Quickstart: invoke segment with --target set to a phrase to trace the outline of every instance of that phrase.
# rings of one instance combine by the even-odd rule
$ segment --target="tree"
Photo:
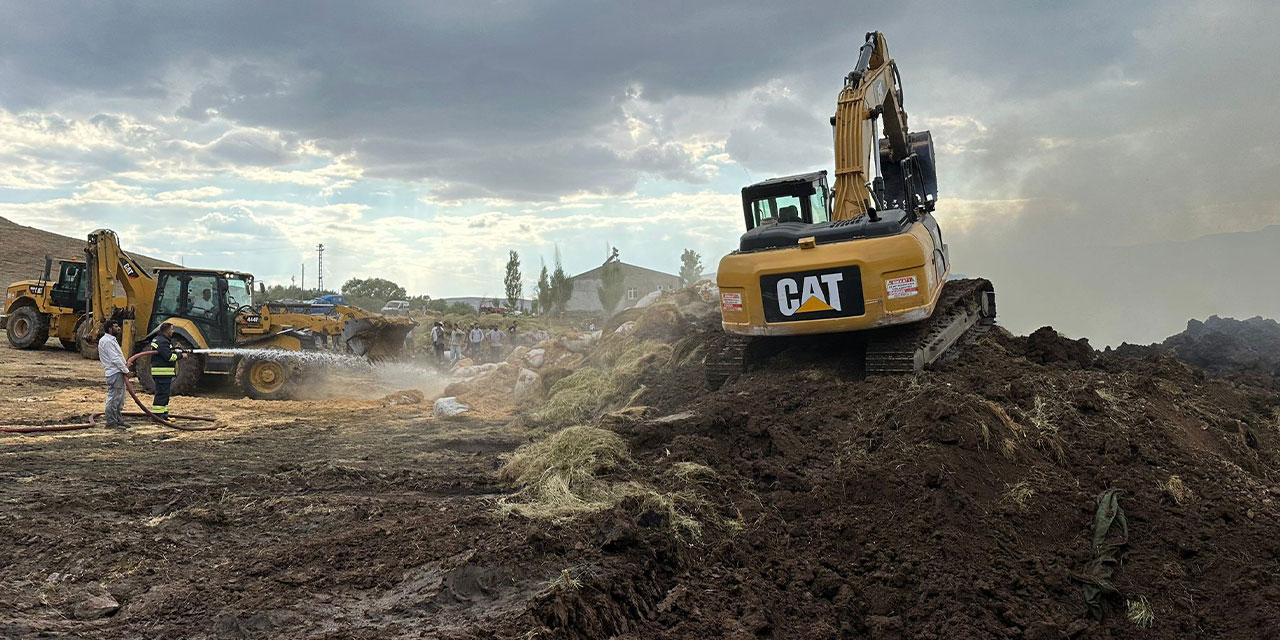
[[[450,303],[443,299],[431,299],[426,305],[426,309],[438,313],[447,313]]]
[[[255,302],[294,300],[307,301],[325,295],[331,295],[337,292],[332,291],[310,289],[304,290],[297,286],[292,286],[272,285],[265,288],[265,293],[260,292],[255,295]]]
[[[523,292],[522,277],[519,257],[517,251],[511,250],[509,253],[509,258],[506,265],[506,271],[504,281],[506,297],[506,306],[508,310],[514,310],[520,302]]]
[[[468,316],[477,314],[476,306],[474,307],[468,303],[461,301],[454,301],[456,302],[449,303],[445,311],[451,315],[464,315]]]
[[[539,313],[550,313],[552,305],[553,293],[550,283],[548,269],[543,262],[535,293],[537,307]]]
[[[559,313],[563,314],[573,294],[573,282],[566,274],[563,268],[560,251],[557,246],[555,253],[555,267],[550,278],[551,299],[552,307]]]
[[[624,275],[617,254],[617,249],[614,249],[612,254],[603,265],[602,278],[602,285],[598,289],[597,293],[603,309],[606,314],[612,315],[618,304],[621,300],[624,292]]]
[[[701,256],[696,252],[691,249],[685,249],[681,257],[682,264],[679,275],[684,285],[687,286],[699,280],[703,271],[703,267],[701,263]]]
[[[405,289],[397,284],[388,280],[380,278],[357,279],[353,278],[342,284],[342,292],[349,304],[371,310],[379,310],[389,300],[403,300],[407,298],[407,293]]]

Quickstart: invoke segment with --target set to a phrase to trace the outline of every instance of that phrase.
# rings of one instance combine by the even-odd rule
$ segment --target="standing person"
[[[472,323],[469,335],[469,356],[474,360],[476,364],[480,364],[480,347],[485,337],[484,333],[480,328],[478,323]]]
[[[493,325],[488,334],[491,358],[492,362],[500,362],[502,359],[502,354],[503,338],[507,335],[499,329],[498,325]]]
[[[445,345],[445,330],[442,322],[436,321],[432,327],[430,335],[437,364],[442,362]]]
[[[174,350],[171,339],[175,329],[171,323],[165,322],[160,325],[159,330],[150,343],[151,349],[157,352],[151,356],[151,375],[154,381],[155,389],[153,404],[150,411],[163,419],[168,420],[168,407],[172,382],[176,372],[176,361],[186,357],[186,353],[180,353]]]
[[[451,365],[457,363],[462,357],[462,349],[466,339],[466,335],[462,330],[460,326],[456,323],[451,323],[450,342],[450,355]]]
[[[128,376],[128,368],[119,343],[122,327],[118,320],[108,320],[98,344],[99,357],[105,371],[108,393],[105,408],[106,426],[110,428],[128,428],[123,419],[123,403],[126,392],[126,380]]]

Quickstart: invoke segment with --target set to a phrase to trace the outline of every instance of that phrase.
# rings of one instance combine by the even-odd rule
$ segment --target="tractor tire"
[[[268,358],[248,356],[241,359],[237,366],[236,379],[245,395],[253,399],[262,400],[287,400],[292,398],[301,376],[301,367],[292,358]]]
[[[49,337],[49,315],[40,312],[33,306],[24,306],[15,310],[8,320],[6,328],[6,335],[11,345],[17,349],[30,350],[42,349]]]
[[[192,354],[185,358],[180,358],[175,365],[175,373],[170,393],[174,396],[196,396],[204,369],[205,359],[204,354]],[[151,374],[151,364],[150,357],[140,358],[133,363],[138,382],[147,393],[154,393],[155,389],[154,381]],[[175,348],[190,349],[191,345],[181,338],[175,336],[172,341]],[[135,349],[135,353],[151,349],[148,345],[142,345]]]
[[[96,335],[93,329],[94,325],[91,314],[85,314],[80,317],[75,326],[75,334],[79,352],[82,358],[93,360],[99,360],[97,344],[97,340],[100,336]]]

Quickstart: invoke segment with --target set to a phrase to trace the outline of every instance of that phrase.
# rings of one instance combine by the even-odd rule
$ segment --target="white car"
[[[410,304],[408,301],[388,301],[380,311],[381,315],[394,316],[409,316]]]

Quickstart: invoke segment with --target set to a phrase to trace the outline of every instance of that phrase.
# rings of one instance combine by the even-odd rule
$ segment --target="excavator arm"
[[[937,198],[932,143],[928,132],[909,133],[900,80],[895,62],[889,57],[885,38],[880,32],[869,32],[861,49],[856,67],[845,79],[845,85],[839,95],[836,112],[831,121],[834,128],[835,172],[833,220],[851,220],[867,214],[873,221],[877,219],[876,212],[889,208],[901,208],[913,215],[932,210]],[[884,138],[880,138],[879,126],[882,121]]]

